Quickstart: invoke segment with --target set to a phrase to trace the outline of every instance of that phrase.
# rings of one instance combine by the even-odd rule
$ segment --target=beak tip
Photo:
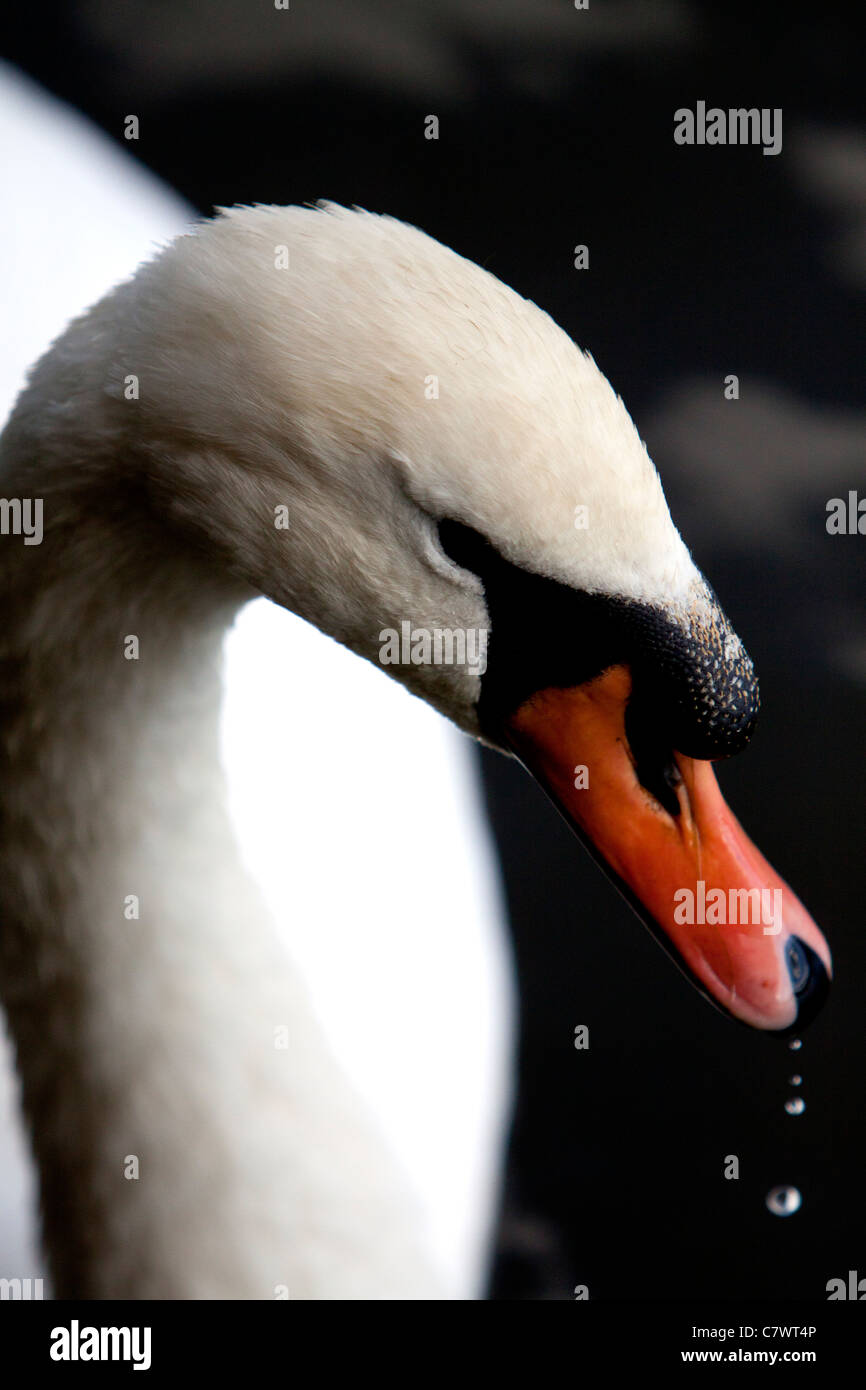
[[[785,949],[787,966],[797,1005],[797,1014],[793,1024],[780,1032],[784,1036],[801,1030],[813,1020],[823,1007],[828,995],[832,977],[829,969],[817,952],[799,937],[793,935],[788,938]]]

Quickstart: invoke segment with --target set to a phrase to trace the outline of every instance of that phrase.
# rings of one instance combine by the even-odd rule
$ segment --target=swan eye
[[[439,543],[446,556],[461,568],[468,570],[483,581],[485,572],[498,557],[494,549],[483,535],[461,522],[447,518],[438,521]]]
[[[421,544],[425,560],[435,572],[445,578],[449,583],[482,595],[484,585],[470,565],[464,565],[452,555],[443,543],[440,531],[441,523],[432,515],[423,512],[419,530]]]

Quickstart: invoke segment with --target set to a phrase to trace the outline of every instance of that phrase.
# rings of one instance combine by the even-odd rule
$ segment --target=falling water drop
[[[789,1049],[793,1051],[801,1050],[802,1044],[802,1040],[796,1038],[790,1040],[788,1044]]]
[[[789,1079],[789,1084],[796,1086],[801,1085],[802,1081],[802,1077],[799,1073],[792,1075]]]
[[[805,1102],[799,1095],[788,1099],[785,1103],[784,1109],[788,1114],[795,1115],[799,1115],[803,1113],[806,1107]]]
[[[769,1211],[775,1215],[784,1217],[795,1213],[801,1206],[802,1198],[798,1189],[792,1186],[780,1186],[772,1189],[767,1195],[765,1202]]]

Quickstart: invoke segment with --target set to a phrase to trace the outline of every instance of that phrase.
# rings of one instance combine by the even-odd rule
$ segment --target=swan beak
[[[756,1028],[784,1032],[799,1028],[821,1008],[832,975],[831,955],[823,935],[802,904],[753,845],[725,803],[710,763],[673,753],[668,771],[666,806],[641,784],[638,764],[626,734],[626,710],[632,687],[629,668],[616,665],[591,682],[569,689],[546,689],[529,698],[507,721],[507,737],[515,754],[539,781],[657,938],[707,997],[729,1015]]]

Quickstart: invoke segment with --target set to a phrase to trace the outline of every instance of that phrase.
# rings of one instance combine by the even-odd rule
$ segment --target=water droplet
[[[802,1045],[802,1040],[798,1039],[791,1039],[788,1044],[789,1049],[793,1051],[801,1050]]]
[[[793,1074],[789,1079],[789,1084],[796,1086],[801,1085],[802,1081],[802,1076],[799,1074]]]
[[[801,1206],[802,1198],[798,1189],[792,1186],[781,1186],[771,1189],[765,1200],[768,1210],[778,1216],[787,1216],[795,1213]]]
[[[805,1102],[799,1095],[788,1099],[785,1103],[785,1110],[788,1114],[797,1115],[804,1113],[806,1107]]]

